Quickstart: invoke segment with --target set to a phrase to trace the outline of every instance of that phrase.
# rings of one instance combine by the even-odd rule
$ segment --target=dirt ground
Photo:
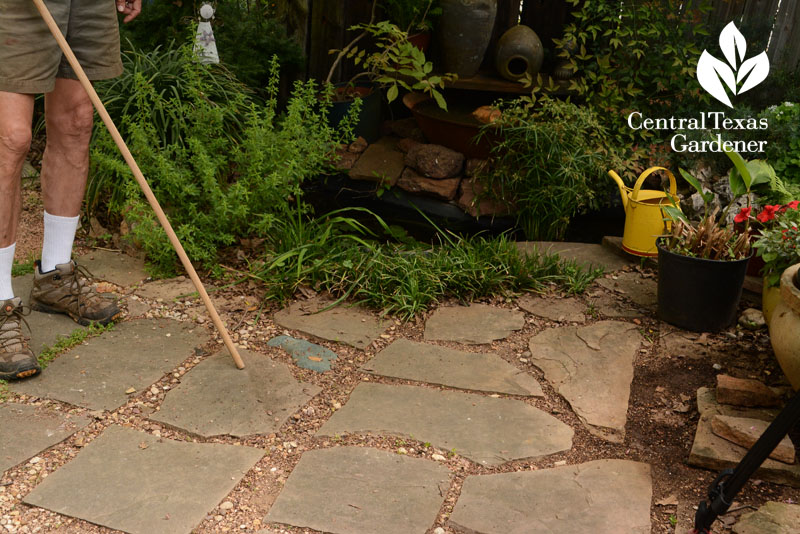
[[[252,469],[218,508],[212,511],[195,531],[199,534],[234,532],[256,532],[269,527],[275,532],[315,532],[310,530],[263,524],[264,517],[304,451],[346,444],[396,451],[401,445],[409,456],[426,457],[442,454],[451,473],[451,485],[435,526],[452,533],[446,523],[467,475],[540,469],[604,458],[620,458],[650,463],[653,476],[652,533],[674,533],[678,502],[688,505],[689,515],[703,498],[716,473],[686,465],[698,418],[695,396],[698,387],[714,387],[718,373],[760,380],[771,386],[787,385],[771,351],[766,330],[754,332],[733,328],[718,334],[693,335],[691,350],[669,354],[662,338],[675,329],[651,316],[635,320],[647,341],[636,360],[624,443],[615,444],[591,435],[580,423],[567,402],[548,385],[540,371],[527,361],[528,339],[555,323],[528,315],[525,328],[493,346],[465,350],[494,351],[511,364],[539,378],[546,394],[543,399],[523,399],[576,429],[572,450],[536,460],[515,461],[496,468],[486,468],[458,455],[407,438],[352,436],[336,440],[313,436],[334,411],[344,405],[359,382],[411,383],[364,374],[358,368],[398,337],[420,341],[426,316],[407,323],[395,322],[388,334],[363,351],[321,341],[340,356],[332,371],[322,374],[297,368],[285,352],[265,345],[272,336],[285,332],[270,319],[277,305],[261,303],[258,285],[245,283],[214,294],[222,315],[237,342],[287,363],[296,378],[319,385],[323,391],[287,421],[275,434],[241,439],[226,437],[207,439],[185,434],[146,419],[164,400],[164,387],[174,387],[188,370],[221,347],[218,339],[162,377],[155,390],[142,393],[114,412],[93,415],[94,422],[62,443],[42,453],[35,464],[27,463],[9,470],[0,481],[0,528],[19,533],[56,532],[62,534],[110,533],[115,531],[20,503],[21,499],[42,479],[75,456],[83,446],[112,424],[120,424],[167,438],[243,445],[265,449],[267,455]],[[752,479],[736,499],[733,512],[717,523],[714,532],[728,532],[736,517],[769,501],[800,502],[800,490]],[[25,182],[23,219],[17,251],[20,262],[29,254],[38,257],[41,240],[41,208],[36,181]],[[182,301],[175,303],[152,302],[151,315],[189,320],[199,308],[198,302]],[[9,400],[32,404],[50,404],[66,412],[89,413],[69,405],[12,394]],[[515,309],[514,302],[496,299],[491,304]],[[758,303],[757,299],[745,297],[742,308]],[[651,270],[635,268],[647,276],[655,277]],[[795,443],[800,443],[797,428],[793,433]],[[589,294],[579,297],[589,306]],[[591,291],[606,292],[595,285]]]

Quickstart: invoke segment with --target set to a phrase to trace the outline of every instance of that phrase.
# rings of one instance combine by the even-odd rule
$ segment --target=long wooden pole
[[[41,15],[95,107],[97,111],[130,168],[135,178],[155,213],[160,223],[166,232],[184,267],[205,305],[215,326],[218,330],[238,369],[244,369],[244,364],[240,356],[192,264],[167,218],[135,160],[103,104],[49,11],[42,0],[33,1]]]

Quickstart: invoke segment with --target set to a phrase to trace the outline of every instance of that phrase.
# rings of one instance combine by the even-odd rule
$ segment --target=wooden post
[[[195,270],[164,213],[126,144],[76,58],[49,11],[42,0],[33,0],[41,15],[78,78],[118,147],[151,206],[154,210],[158,219],[168,236],[190,278],[201,297],[209,313],[214,324],[218,330],[236,365],[240,369],[244,369],[244,364],[228,333]]]

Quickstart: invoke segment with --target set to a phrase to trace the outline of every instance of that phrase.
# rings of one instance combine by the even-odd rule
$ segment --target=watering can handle
[[[609,170],[608,173],[611,178],[617,183],[620,193],[623,207],[626,209],[628,200],[626,193],[628,189],[625,185],[623,181],[619,176],[614,170]]]
[[[676,194],[677,188],[675,177],[671,171],[663,167],[654,166],[656,167],[651,167],[644,171],[637,180],[632,191],[631,200],[636,201],[640,190],[646,178],[651,174],[657,171],[664,171],[667,175],[670,181],[670,187],[669,192],[670,196],[674,198]]]

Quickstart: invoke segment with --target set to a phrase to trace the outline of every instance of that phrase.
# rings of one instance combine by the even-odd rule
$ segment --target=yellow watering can
[[[616,172],[611,169],[608,173],[618,185],[626,215],[622,245],[624,251],[637,256],[657,256],[656,239],[665,233],[665,224],[662,206],[669,206],[673,204],[672,198],[676,198],[676,182],[673,174],[668,169],[661,167],[651,167],[640,175],[632,189],[626,186]],[[641,187],[647,177],[657,171],[664,171],[670,180],[669,197],[666,192],[655,190],[642,190]]]

